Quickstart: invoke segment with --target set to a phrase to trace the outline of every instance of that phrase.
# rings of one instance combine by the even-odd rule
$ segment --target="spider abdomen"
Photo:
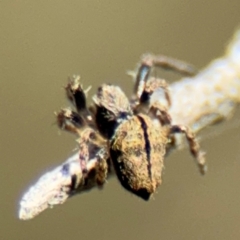
[[[138,114],[122,122],[117,128],[110,142],[110,155],[118,178],[124,188],[145,200],[149,199],[151,195],[161,183],[161,176],[163,165],[163,159],[165,152],[166,144],[167,140],[163,133],[159,125],[155,125],[151,119],[146,115],[142,114]]]

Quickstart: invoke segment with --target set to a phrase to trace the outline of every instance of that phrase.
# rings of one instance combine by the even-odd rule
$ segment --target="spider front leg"
[[[83,127],[86,126],[86,121],[81,115],[74,111],[69,108],[64,108],[66,109],[61,109],[60,111],[55,113],[57,120],[57,124],[60,129],[63,130],[67,131],[71,133],[78,134],[78,136],[80,132]]]
[[[163,79],[162,79],[151,77],[151,78],[143,80],[144,84],[143,90],[141,85],[139,85],[138,94],[139,92],[139,99],[135,101],[136,106],[133,106],[135,112],[140,112],[145,110],[146,113],[158,118],[162,126],[171,124],[171,117],[168,112],[168,110],[171,105],[171,100],[169,88],[167,82]]]
[[[72,78],[69,78],[69,81],[66,87],[65,86],[66,95],[67,97],[76,109],[79,114],[85,118],[88,123],[92,123],[92,118],[88,108],[87,107],[87,94],[91,87],[89,87],[85,90],[84,91],[80,81],[80,76],[76,75],[73,75]]]
[[[81,182],[76,176],[73,180],[72,188],[71,193],[75,191],[81,187],[86,187],[90,185],[89,181],[89,177],[91,174],[91,180],[94,179],[94,180],[100,188],[104,184],[107,177],[109,167],[107,161],[108,157],[108,153],[106,150],[106,142],[100,134],[95,130],[93,121],[91,116],[87,108],[86,103],[86,99],[85,92],[83,91],[78,78],[74,78],[66,87],[66,92],[69,99],[77,109],[77,113],[69,108],[63,109],[56,114],[57,118],[57,124],[61,130],[65,130],[71,133],[77,134],[79,138],[77,140],[79,149],[78,153],[79,157],[79,163],[81,167],[82,173],[82,177]]]
[[[161,79],[152,77],[144,80],[144,86],[139,85],[138,94],[139,96],[133,102],[132,107],[134,108],[135,112],[139,112],[144,109],[144,108],[148,110],[149,106],[150,104],[151,106],[151,102],[156,101],[161,102],[161,104],[165,106],[166,110],[167,109],[171,106],[171,101],[169,88],[167,82],[163,79]],[[154,93],[154,99],[156,100],[152,100],[152,96]]]
[[[89,175],[96,182],[99,187],[102,187],[106,180],[109,169],[108,160],[109,156],[107,151],[106,142],[97,131],[87,125],[82,116],[75,112],[70,109],[62,109],[57,115],[57,119],[59,127],[63,130],[73,133],[77,134],[79,138],[77,140],[79,148],[78,154],[79,156],[79,163],[81,167],[82,173],[82,177],[81,182],[76,175],[72,182],[71,192],[74,193],[78,189],[82,187],[87,187],[91,185],[89,181]]]

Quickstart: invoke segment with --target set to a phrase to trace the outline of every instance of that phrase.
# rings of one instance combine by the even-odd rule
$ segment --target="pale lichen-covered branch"
[[[240,100],[240,30],[234,34],[233,39],[227,48],[226,53],[223,57],[213,61],[204,69],[199,72],[196,76],[192,77],[184,78],[179,81],[174,83],[170,86],[172,105],[170,109],[170,113],[173,123],[187,125],[191,127],[194,132],[197,132],[203,128],[218,121],[229,117]],[[94,171],[97,166],[99,158],[102,153],[99,150],[88,162],[86,168],[88,172],[93,172],[86,181],[83,171],[79,163],[79,152],[74,155],[61,165],[41,177],[36,184],[30,187],[20,201],[19,218],[25,220],[33,218],[44,210],[57,204],[62,204],[72,195],[70,190],[72,182],[72,176],[77,176],[78,186],[74,194],[81,193],[99,187],[96,183],[95,178]],[[114,176],[114,171],[109,164],[108,177]],[[157,97],[156,94],[152,97]],[[88,144],[83,142],[82,144]]]
[[[240,30],[234,34],[233,39],[226,49],[226,55],[213,61],[204,69],[198,73],[195,77],[185,78],[171,85],[171,90],[172,104],[170,112],[174,122],[190,126],[195,132],[200,130],[210,124],[223,119],[229,117],[234,109],[235,105],[240,101]]]

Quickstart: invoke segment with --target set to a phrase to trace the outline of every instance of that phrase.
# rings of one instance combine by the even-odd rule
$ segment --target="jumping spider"
[[[93,179],[97,182],[98,186],[102,186],[106,180],[112,165],[121,184],[124,188],[145,200],[148,200],[162,182],[162,174],[164,157],[169,150],[174,147],[174,136],[177,132],[185,134],[191,153],[196,160],[198,166],[201,173],[204,174],[206,170],[204,155],[200,150],[199,145],[192,131],[186,126],[171,124],[171,117],[167,111],[171,105],[171,100],[167,83],[162,79],[151,77],[150,73],[153,66],[160,66],[178,71],[182,73],[191,74],[192,68],[188,65],[179,61],[168,58],[145,55],[142,59],[141,63],[136,73],[135,79],[134,94],[129,100],[120,87],[108,84],[104,84],[98,88],[97,92],[93,99],[94,105],[87,107],[86,95],[87,91],[84,91],[80,83],[80,77],[74,76],[69,82],[65,89],[69,100],[73,103],[76,111],[69,109],[62,109],[57,115],[57,121],[60,128],[78,134],[79,138],[79,160],[84,176],[84,182],[80,182],[77,176],[73,176],[71,189],[73,192],[80,186],[87,186],[89,179]],[[94,172],[88,172],[86,165],[93,157],[98,158],[97,165]],[[152,96],[157,91],[163,94],[163,99],[157,99]],[[94,173],[94,178],[88,177]]]

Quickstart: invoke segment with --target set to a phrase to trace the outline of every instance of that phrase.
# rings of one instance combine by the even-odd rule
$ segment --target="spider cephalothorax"
[[[114,167],[117,177],[124,188],[147,201],[161,183],[162,179],[163,160],[167,150],[173,146],[174,133],[185,133],[192,154],[195,158],[202,174],[205,172],[205,160],[197,142],[194,135],[188,127],[180,125],[171,125],[171,117],[168,113],[168,109],[171,104],[167,83],[161,79],[150,77],[150,73],[152,65],[159,65],[187,73],[191,70],[189,66],[177,61],[161,62],[162,59],[149,55],[145,55],[137,71],[133,97],[129,100],[120,87],[107,84],[103,84],[98,90],[95,96],[93,97],[94,105],[88,108],[86,102],[86,91],[83,90],[80,84],[80,77],[73,77],[69,82],[66,88],[67,95],[69,99],[74,105],[77,111],[73,111],[69,109],[64,109],[57,114],[58,124],[61,128],[78,134],[79,138],[79,162],[85,175],[84,180],[87,181],[89,174],[95,174],[95,180],[99,186],[103,185],[112,166]],[[94,173],[88,172],[85,168],[89,160],[97,157],[97,166]],[[79,184],[79,181],[75,175],[73,187],[71,189],[72,192],[77,189],[79,185],[84,186],[84,183]],[[164,99],[151,98],[152,94],[157,91],[161,92]]]

